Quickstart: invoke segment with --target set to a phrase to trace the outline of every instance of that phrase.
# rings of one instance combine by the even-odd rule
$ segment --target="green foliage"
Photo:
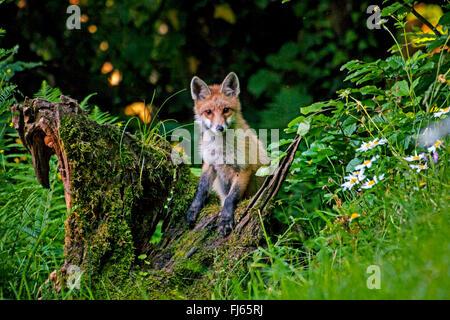
[[[16,102],[14,95],[17,91],[15,85],[9,81],[14,73],[38,65],[13,61],[13,55],[18,52],[16,47],[11,50],[0,49],[0,67],[2,71],[0,81],[0,228],[0,258],[2,262],[0,269],[0,298],[34,298],[37,291],[52,270],[62,263],[62,248],[61,244],[64,240],[64,228],[65,206],[63,188],[57,173],[57,162],[52,158],[50,165],[50,190],[45,190],[36,180],[31,162],[31,157],[23,147],[16,131],[10,126],[11,118],[9,107]],[[49,99],[53,98],[52,91],[48,87],[38,93],[41,97]]]
[[[430,174],[426,189],[415,190],[414,183],[394,190],[387,195],[382,191],[376,192],[371,202],[359,207],[364,210],[364,214],[350,221],[347,216],[353,211],[349,208],[343,209],[340,214],[328,211],[321,212],[322,218],[330,222],[324,230],[317,229],[315,235],[307,238],[301,247],[298,240],[304,230],[299,226],[312,221],[317,212],[293,220],[288,230],[273,240],[273,245],[258,248],[253,254],[251,261],[248,265],[249,270],[244,277],[238,278],[229,273],[218,285],[214,293],[216,298],[229,299],[409,299],[448,299],[450,261],[448,255],[448,237],[449,227],[448,204],[448,191],[442,190],[443,185],[449,185],[448,172],[441,169]],[[369,289],[366,284],[370,275],[366,268],[376,265],[380,268],[380,289]],[[390,182],[394,186],[401,181]],[[280,212],[286,207],[279,207]],[[443,161],[449,161],[447,156]]]
[[[34,97],[37,98],[41,98],[47,100],[51,102],[61,102],[60,97],[62,95],[61,91],[57,88],[53,88],[44,80],[41,85],[40,89],[35,93]]]
[[[15,46],[14,48],[10,49],[6,49],[0,48],[0,77],[4,80],[8,81],[14,76],[16,72],[18,72],[38,66],[42,65],[42,63],[28,63],[20,61],[13,62],[13,58],[15,54],[17,54],[19,46]]]
[[[30,155],[23,146],[16,131],[11,126],[11,115],[9,108],[17,101],[13,94],[18,94],[15,84],[10,82],[12,72],[5,72],[0,80],[0,260],[4,263],[0,264],[0,299],[35,299],[40,286],[46,281],[52,271],[60,268],[63,263],[64,223],[66,216],[66,207],[63,187],[57,167],[57,157],[52,157],[50,161],[50,189],[44,189],[36,180]],[[32,68],[35,64],[13,62],[13,57],[17,49],[11,50],[0,50],[2,52],[9,52],[0,59],[1,70],[10,70],[20,71],[24,68]],[[58,88],[51,88],[44,80],[42,86],[35,96],[58,103],[61,92]],[[53,298],[66,298],[71,297],[90,299],[92,296],[87,285],[83,282],[81,291],[63,292]],[[111,116],[107,113],[100,111],[95,105],[90,113],[91,118],[100,122],[108,122],[114,124],[117,118]],[[91,111],[85,99],[86,108]]]
[[[448,82],[439,81],[439,74],[448,77],[449,61],[443,53],[431,55],[429,47],[427,52],[417,50],[414,54],[406,56],[398,54],[391,56],[384,60],[379,59],[373,62],[349,61],[342,66],[341,70],[348,70],[347,80],[359,86],[336,91],[339,97],[334,100],[319,102],[300,109],[301,114],[289,123],[286,132],[290,133],[297,132],[304,136],[304,141],[301,145],[291,168],[292,174],[285,189],[296,196],[295,202],[301,194],[305,199],[316,199],[323,196],[324,203],[329,204],[337,197],[341,197],[341,185],[345,181],[342,177],[364,161],[380,154],[376,173],[372,169],[371,174],[386,174],[388,170],[398,170],[407,168],[406,163],[399,157],[426,151],[425,146],[419,145],[417,141],[421,130],[433,123],[435,113],[449,105],[449,95]],[[387,146],[374,147],[367,151],[355,151],[363,144],[375,139],[387,139]],[[448,43],[448,36],[443,36],[439,39],[430,40],[429,45],[439,42],[441,47]],[[317,202],[311,202],[311,208],[317,206]],[[328,191],[325,195],[322,190]]]
[[[448,247],[448,240],[443,235],[449,227],[448,204],[448,139],[438,135],[426,144],[422,141],[425,128],[448,116],[448,107],[450,103],[449,80],[450,59],[444,50],[435,53],[435,48],[446,48],[450,38],[447,33],[439,37],[428,34],[426,45],[411,52],[402,49],[397,41],[391,56],[370,62],[351,60],[340,67],[348,73],[345,80],[355,86],[339,90],[335,99],[319,102],[300,108],[300,114],[288,123],[287,133],[298,133],[304,136],[296,155],[276,212],[279,219],[289,226],[288,230],[277,238],[267,240],[267,248],[259,248],[254,254],[249,273],[243,279],[229,278],[215,295],[225,298],[305,298],[309,299],[400,298],[430,298],[447,299],[446,287],[450,266],[446,249],[429,251],[425,248]],[[368,290],[366,284],[366,267],[375,264],[380,266],[383,274],[383,290]],[[399,31],[405,33],[404,8],[397,3],[390,10],[399,14],[391,17]],[[392,35],[391,31],[383,24],[385,31]],[[279,145],[293,140],[285,139]]]

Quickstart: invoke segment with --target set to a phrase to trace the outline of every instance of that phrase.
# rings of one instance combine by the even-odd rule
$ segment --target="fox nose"
[[[223,132],[224,131],[224,127],[220,125],[216,126],[216,129],[219,131]]]

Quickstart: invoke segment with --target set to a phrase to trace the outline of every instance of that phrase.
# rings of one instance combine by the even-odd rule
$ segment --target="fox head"
[[[226,76],[221,85],[213,85],[209,86],[197,76],[193,77],[190,87],[191,89],[191,94],[195,104],[194,109],[196,119],[201,121],[203,127],[208,130],[211,130],[215,133],[219,133],[223,132],[228,128],[232,127],[236,120],[236,116],[240,114],[240,103],[238,97],[240,90],[238,77],[233,71]]]

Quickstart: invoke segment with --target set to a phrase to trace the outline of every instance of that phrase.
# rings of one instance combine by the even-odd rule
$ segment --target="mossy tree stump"
[[[92,281],[92,289],[102,298],[101,290],[108,287],[108,294],[115,298],[140,298],[143,290],[152,298],[183,297],[208,297],[208,286],[224,269],[225,265],[232,266],[265,241],[262,224],[269,215],[271,207],[270,200],[277,191],[287,172],[286,164],[281,166],[252,200],[242,201],[236,212],[236,227],[230,235],[224,238],[216,232],[217,218],[221,208],[213,202],[203,210],[194,229],[190,230],[184,225],[184,217],[196,191],[197,181],[186,165],[175,165],[170,158],[171,150],[168,142],[155,136],[150,143],[143,145],[136,137],[108,124],[99,124],[89,119],[75,100],[61,96],[61,102],[54,103],[38,98],[25,100],[23,105],[16,104],[10,109],[13,113],[13,123],[24,145],[32,155],[34,168],[37,179],[45,188],[49,186],[49,160],[54,153],[58,159],[58,166],[64,186],[68,215],[65,222],[64,265],[61,270],[70,265],[77,265]],[[157,226],[162,221],[163,236],[157,244],[151,244],[150,240]],[[144,262],[136,258],[143,253],[147,256]],[[139,276],[138,270],[144,271],[145,276]],[[98,285],[98,280],[104,280],[102,286]],[[292,162],[287,156],[283,161]]]

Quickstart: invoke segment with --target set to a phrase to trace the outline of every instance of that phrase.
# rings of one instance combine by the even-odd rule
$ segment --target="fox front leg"
[[[188,210],[186,218],[186,222],[189,227],[193,227],[197,219],[199,213],[204,206],[209,192],[211,189],[212,184],[216,177],[216,173],[213,167],[206,163],[205,162],[202,168],[202,172],[194,199],[189,209]]]
[[[249,175],[244,173],[236,174],[236,175],[229,192],[225,199],[220,216],[219,221],[218,232],[224,236],[229,234],[232,230],[234,225],[234,213],[239,202],[247,187],[249,179]]]

